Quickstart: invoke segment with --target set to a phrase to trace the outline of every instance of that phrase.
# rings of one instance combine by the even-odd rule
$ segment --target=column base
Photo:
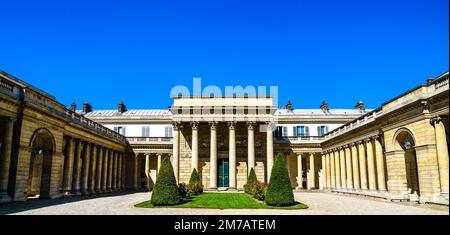
[[[296,187],[295,190],[300,191],[304,190],[304,188],[302,187]]]
[[[0,195],[0,203],[4,203],[11,202],[12,199],[7,192],[1,192]]]

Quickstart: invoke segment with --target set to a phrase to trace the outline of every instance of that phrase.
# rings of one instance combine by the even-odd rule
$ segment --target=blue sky
[[[352,108],[357,101],[363,100],[368,108],[375,108],[391,98],[424,82],[428,76],[437,76],[448,70],[449,58],[449,8],[447,0],[399,1],[376,0],[354,1],[345,0],[339,1],[312,0],[294,1],[239,1],[235,0],[221,1],[87,1],[12,1],[0,0],[0,30],[0,69],[56,96],[57,100],[68,106],[73,101],[80,105],[84,102],[90,102],[94,109],[116,108],[119,100],[125,102],[128,108],[165,108],[173,103],[169,96],[171,88],[177,85],[192,87],[192,77],[202,77],[202,86],[213,85],[222,87],[232,85],[279,86],[279,104],[283,105],[290,99],[296,108],[318,108],[325,99],[331,108]]]

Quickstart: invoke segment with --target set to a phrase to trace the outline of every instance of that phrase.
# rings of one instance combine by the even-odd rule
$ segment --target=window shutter
[[[297,128],[299,127],[295,126],[294,125],[293,130],[294,136],[297,136]]]
[[[321,133],[322,128],[323,127],[319,126],[317,128],[317,135],[320,136],[324,133]]]
[[[283,126],[283,131],[282,135],[285,136],[287,136],[287,127],[285,126]]]
[[[307,126],[305,126],[305,136],[309,136],[309,127]]]
[[[328,126],[325,126],[324,134],[328,133]]]
[[[126,128],[124,126],[122,129],[122,135],[126,136],[124,135],[126,135]]]

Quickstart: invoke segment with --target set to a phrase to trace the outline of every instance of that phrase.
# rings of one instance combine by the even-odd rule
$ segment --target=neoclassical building
[[[61,108],[66,125],[61,129],[46,128],[58,133],[56,139],[66,146],[60,155],[59,171],[64,173],[52,175],[55,179],[54,191],[60,195],[77,193],[77,187],[84,187],[84,193],[107,192],[109,183],[119,182],[116,190],[151,189],[157,177],[157,173],[163,156],[170,156],[177,182],[188,182],[193,168],[198,170],[206,190],[241,190],[246,182],[249,170],[254,167],[259,181],[269,181],[275,155],[283,153],[293,189],[298,190],[323,190],[342,193],[357,194],[396,200],[416,201],[426,203],[448,204],[448,155],[449,137],[448,132],[449,108],[448,101],[449,77],[447,72],[384,103],[376,109],[365,109],[363,102],[358,101],[353,109],[332,109],[325,101],[316,109],[296,109],[290,102],[284,107],[275,106],[272,96],[222,96],[218,97],[180,96],[174,98],[172,106],[167,109],[129,109],[121,102],[115,110],[96,110],[86,102],[80,110],[74,103],[69,109]],[[92,156],[80,167],[82,175],[88,176],[86,181],[76,183],[73,155],[77,156],[81,154]],[[109,152],[117,153],[120,159],[116,164],[113,156],[111,174],[105,162],[105,148]],[[33,146],[31,136],[20,136],[23,146]],[[72,147],[73,139],[76,146],[77,141],[90,143],[83,147]],[[81,141],[84,132],[96,134],[87,140]],[[1,98],[0,115],[7,116]],[[2,164],[9,153],[2,148]],[[72,126],[82,132],[69,131],[66,126]],[[30,171],[30,164],[24,164],[22,171]],[[3,142],[8,143],[8,135],[3,134]],[[68,190],[68,180],[72,182],[72,188]],[[1,133],[8,133],[6,124]],[[31,154],[25,153],[23,158],[29,158]],[[101,130],[88,132],[95,127]],[[66,170],[72,178],[65,177]],[[101,186],[106,178],[105,189]],[[36,127],[44,124],[37,122]],[[94,165],[103,167],[89,168]],[[18,168],[11,168],[14,173]],[[9,191],[14,189],[8,186]]]

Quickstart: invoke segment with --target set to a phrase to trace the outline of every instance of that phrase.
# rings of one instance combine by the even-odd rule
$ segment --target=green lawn
[[[266,205],[265,203],[257,201],[248,195],[244,193],[205,193],[191,198],[186,200],[182,203],[178,205],[172,206],[164,206],[170,208],[199,208],[222,209],[305,209],[309,207],[304,204],[295,202],[297,203],[293,206],[279,207]],[[136,207],[147,208],[159,208],[152,205],[149,200],[135,205]]]

